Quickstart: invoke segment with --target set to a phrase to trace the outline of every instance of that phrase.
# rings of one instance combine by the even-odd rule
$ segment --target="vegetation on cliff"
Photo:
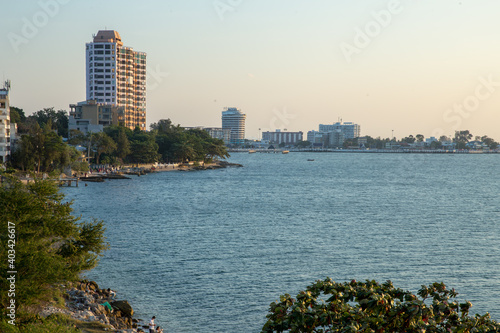
[[[80,273],[96,266],[100,255],[107,247],[104,236],[103,221],[82,221],[72,215],[71,202],[65,202],[64,197],[58,190],[55,184],[49,181],[36,181],[24,186],[20,181],[7,177],[0,187],[0,228],[5,231],[0,234],[0,257],[5,259],[0,264],[0,308],[2,329],[14,326],[7,322],[15,317],[14,321],[21,331],[24,326],[32,324],[32,309],[40,303],[53,298],[59,284],[79,280]],[[15,310],[8,309],[14,302]]]

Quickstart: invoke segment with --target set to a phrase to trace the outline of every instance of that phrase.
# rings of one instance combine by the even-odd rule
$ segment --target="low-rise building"
[[[342,147],[344,143],[345,139],[344,133],[342,131],[336,130],[338,131],[333,131],[328,133],[328,138],[329,146],[332,147]]]
[[[211,127],[195,126],[193,127],[182,127],[186,130],[193,129],[198,129],[207,131],[210,136],[210,137],[223,140],[226,145],[230,143],[231,139],[231,129],[229,128]]]
[[[220,139],[223,140],[226,145],[230,143],[231,137],[231,129],[227,128],[209,127],[207,127],[203,129],[206,130],[212,138]]]
[[[303,140],[303,132],[299,131],[300,132],[287,132],[277,129],[273,132],[268,131],[262,133],[262,140],[271,144],[280,144],[284,143],[286,145],[294,145]]]
[[[70,110],[68,122],[68,129],[70,134],[72,130],[77,130],[85,134],[92,132],[100,132],[105,127],[122,123],[124,113],[123,108],[115,105],[99,103],[93,100],[88,100],[90,101],[81,102],[77,104],[70,104]]]
[[[308,131],[307,136],[307,141],[311,142],[311,143],[316,145],[319,144],[324,144],[328,137],[328,133],[319,131],[311,130],[313,131]]]

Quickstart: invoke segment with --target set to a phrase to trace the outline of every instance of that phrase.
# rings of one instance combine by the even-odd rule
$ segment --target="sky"
[[[146,0],[142,1],[116,0],[25,0],[2,2],[0,26],[0,80],[11,79],[11,104],[24,109],[27,115],[47,107],[69,111],[69,105],[85,100],[85,46],[100,29],[118,30],[125,45],[147,53],[147,125],[168,118],[182,126],[221,126],[221,112],[224,107],[238,107],[246,114],[246,138],[258,138],[262,131],[278,129],[292,131],[318,130],[318,124],[330,124],[339,120],[360,124],[362,135],[399,138],[419,134],[430,136],[450,135],[457,130],[469,130],[474,135],[487,135],[500,141],[500,0],[359,0],[355,1],[339,0]]]

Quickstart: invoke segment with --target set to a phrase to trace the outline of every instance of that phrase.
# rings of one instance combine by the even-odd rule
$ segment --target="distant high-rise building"
[[[9,95],[10,85],[10,81],[6,81],[3,88],[0,88],[0,163],[6,162],[10,159],[11,151],[11,143],[15,137],[16,132],[17,128],[16,124],[10,122],[10,104]]]
[[[353,122],[338,122],[331,125],[327,125],[321,124],[319,126],[319,132],[323,132],[327,133],[337,131],[343,132],[345,140],[346,139],[351,139],[356,138],[360,136],[360,125],[352,123]]]
[[[123,107],[124,113],[118,118],[119,122],[128,128],[133,129],[138,126],[142,130],[146,130],[146,53],[135,51],[130,47],[123,46],[119,32],[112,30],[100,30],[94,37],[92,42],[86,44],[86,100],[94,100],[98,103]]]
[[[233,107],[229,108],[225,108],[222,112],[222,129],[230,129],[231,131],[230,140],[229,144],[243,144],[245,139],[245,123],[246,115],[241,112],[241,110]]]

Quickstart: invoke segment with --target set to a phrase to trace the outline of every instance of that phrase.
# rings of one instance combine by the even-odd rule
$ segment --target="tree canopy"
[[[46,108],[35,112],[27,118],[27,122],[35,122],[39,124],[39,126],[43,128],[47,125],[52,129],[56,131],[58,135],[67,138],[68,136],[68,120],[69,120],[67,111],[61,110],[55,111],[54,107]]]
[[[423,285],[416,295],[393,286],[390,281],[381,284],[374,281],[358,282],[354,280],[350,282],[338,283],[327,277],[325,280],[318,280],[304,291],[299,292],[295,299],[288,294],[280,296],[280,301],[271,303],[267,321],[261,332],[353,332],[404,332],[408,333],[435,332],[500,332],[500,324],[490,318],[489,314],[469,316],[470,302],[460,303],[453,299],[459,294],[453,289],[447,289],[444,283],[434,283],[428,286]]]
[[[16,289],[16,304],[25,307],[36,303],[40,297],[49,292],[52,285],[69,281],[78,281],[80,272],[94,268],[97,264],[99,256],[107,247],[104,237],[104,227],[102,221],[81,222],[79,218],[72,215],[71,202],[66,202],[54,183],[49,181],[38,181],[25,185],[13,178],[8,178],[0,187],[0,226],[5,232],[0,233],[1,243],[5,245],[0,248],[0,257],[5,259],[0,264],[0,290],[8,290],[7,272],[14,270],[7,265],[12,264],[17,272]],[[9,300],[7,292],[1,292],[0,297],[0,312],[6,311]],[[15,261],[7,262],[9,250],[15,249]],[[14,226],[11,238],[7,232],[9,226]],[[6,246],[9,240],[14,246],[10,247]]]

